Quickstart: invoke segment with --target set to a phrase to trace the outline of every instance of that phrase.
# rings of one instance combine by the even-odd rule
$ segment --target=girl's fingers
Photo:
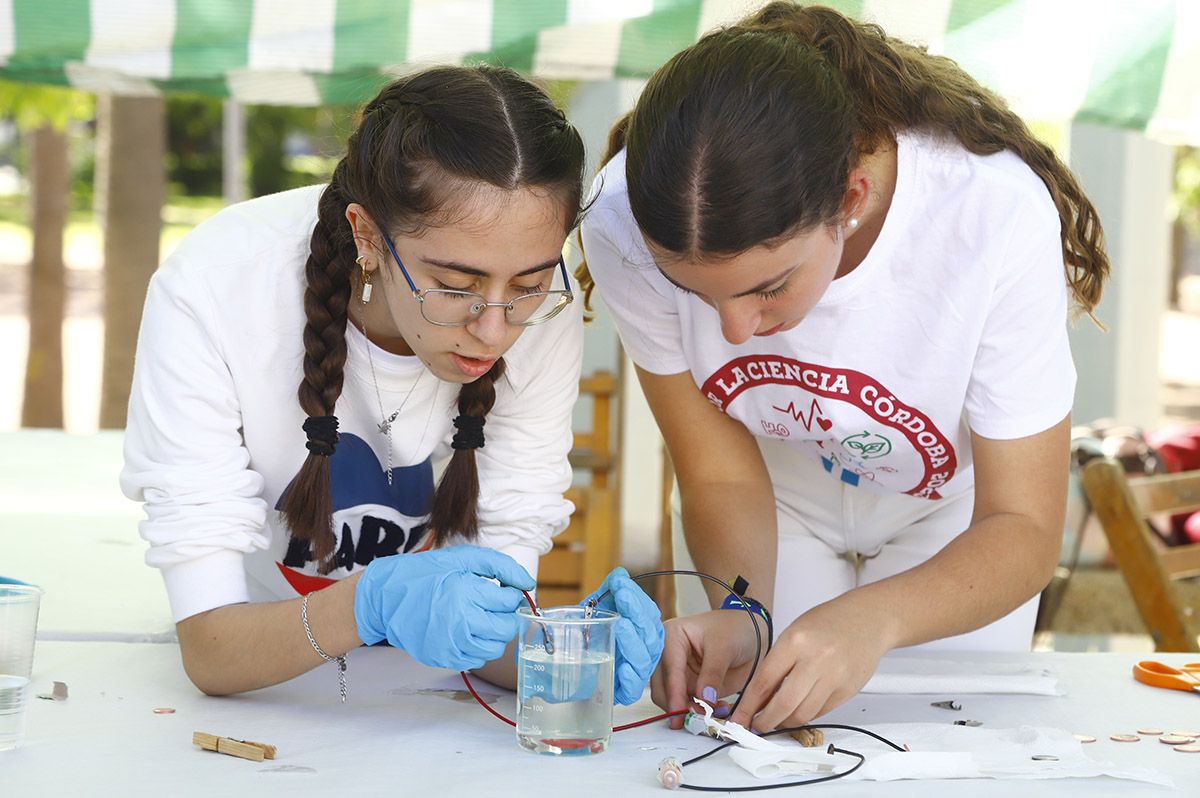
[[[786,652],[777,647],[770,652],[763,660],[751,683],[743,693],[736,712],[731,716],[731,720],[747,728],[751,727],[756,716],[771,700],[796,663],[788,657]]]
[[[800,668],[796,668],[788,675],[774,695],[754,718],[752,724],[755,729],[762,731],[772,730],[794,721],[799,725],[806,723],[816,716],[832,689],[831,685],[824,683],[818,676]]]
[[[663,678],[665,706],[662,701],[655,701],[668,712],[687,708],[690,701],[688,694],[689,690],[688,678],[689,674],[688,663],[690,648],[685,636],[675,627],[666,636],[663,653],[659,670],[664,674]],[[682,728],[682,717],[671,718],[670,726],[675,729]]]

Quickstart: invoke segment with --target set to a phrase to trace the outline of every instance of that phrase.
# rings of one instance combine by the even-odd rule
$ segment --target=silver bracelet
[[[306,635],[312,647],[325,661],[337,663],[341,701],[345,704],[347,697],[347,686],[345,673],[347,667],[347,663],[345,655],[334,657],[326,653],[316,641],[311,631],[307,611],[307,606],[311,593],[303,597],[301,608],[302,620]]]

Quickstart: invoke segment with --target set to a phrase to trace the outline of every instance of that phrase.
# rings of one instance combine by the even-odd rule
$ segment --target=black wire
[[[677,788],[698,791],[721,792],[744,792],[786,788],[831,781],[842,778],[851,774],[860,768],[865,763],[865,756],[860,753],[830,746],[830,751],[856,757],[858,761],[854,766],[845,771],[807,780],[787,782],[777,784],[734,787],[713,787],[680,783]]]
[[[699,791],[726,792],[743,792],[792,787],[831,781],[845,777],[858,770],[866,762],[863,754],[830,745],[828,750],[832,753],[840,753],[855,757],[859,760],[852,768],[842,772],[806,780],[794,781],[776,784],[738,787],[712,787],[680,783],[678,788]],[[804,730],[823,729],[837,729],[846,730],[867,735],[901,752],[906,750],[902,747],[882,736],[863,728],[841,724],[809,724],[801,726],[778,729],[758,735],[764,737]],[[722,750],[738,744],[736,741],[727,741],[704,753],[683,762],[679,765],[680,769],[696,763]]]
[[[630,577],[635,581],[659,576],[676,575],[692,575],[716,583],[743,601],[742,609],[749,615],[755,633],[756,643],[756,655],[745,684],[731,708],[730,715],[734,713],[752,681],[762,656],[762,637],[755,618],[759,617],[745,603],[745,596],[734,590],[732,586],[713,576],[696,571],[680,569],[665,569],[643,573]],[[865,763],[865,755],[830,745],[827,750],[831,753],[839,753],[854,757],[858,760],[854,766],[842,772],[806,780],[786,782],[777,784],[736,787],[712,787],[680,783],[678,788],[697,791],[718,792],[745,792],[801,786],[836,780],[854,773]],[[889,746],[897,751],[904,752],[904,748],[882,736],[863,728],[841,724],[809,724],[801,726],[778,729],[758,735],[764,737],[805,730],[836,729],[851,731],[869,736]],[[702,754],[682,762],[679,766],[681,771],[685,767],[697,763],[722,750],[738,744],[736,741],[727,741]],[[769,635],[767,649],[768,654],[773,643],[772,621],[767,616],[766,620]],[[659,718],[650,718],[635,724],[631,724],[630,728],[654,721]],[[610,591],[606,591],[596,598],[597,603]]]
[[[661,576],[672,575],[687,575],[696,576],[716,583],[743,601],[742,609],[749,616],[755,633],[756,643],[756,655],[743,688],[739,692],[737,698],[730,709],[729,715],[733,715],[752,681],[762,657],[762,639],[761,632],[755,620],[758,616],[744,603],[745,597],[734,590],[730,585],[715,577],[698,571],[678,569],[666,569],[646,572],[630,577],[635,581]],[[773,640],[773,634],[768,637],[767,653],[769,654]],[[767,618],[767,624],[770,631],[770,622]],[[597,600],[603,598],[604,593]]]
[[[760,734],[759,737],[767,737],[779,734],[806,730],[823,729],[840,729],[865,734],[903,753],[904,748],[885,738],[869,730],[854,726],[839,724],[810,724],[801,726],[778,729]],[[737,741],[727,741],[700,755],[681,763],[681,767],[696,763],[726,748],[736,745]]]

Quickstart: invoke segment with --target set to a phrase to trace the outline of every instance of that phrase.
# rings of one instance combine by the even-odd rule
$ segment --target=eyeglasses
[[[547,321],[560,313],[574,299],[564,261],[560,256],[559,264],[565,290],[554,290],[523,294],[508,302],[489,302],[479,293],[450,289],[418,289],[413,282],[389,237],[383,233],[383,238],[407,282],[414,296],[420,304],[422,316],[428,322],[437,326],[453,327],[466,325],[479,318],[488,307],[504,307],[506,323],[513,326],[532,326]]]

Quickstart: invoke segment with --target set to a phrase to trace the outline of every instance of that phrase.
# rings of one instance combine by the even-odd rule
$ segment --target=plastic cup
[[[0,751],[16,748],[20,745],[24,726],[24,711],[29,698],[37,621],[42,590],[33,585],[0,584]]]
[[[603,752],[608,746],[612,731],[614,676],[614,626],[620,615],[604,610],[591,610],[590,618],[582,606],[542,608],[538,617],[526,606],[517,610],[522,625],[518,643],[517,739],[520,746],[533,752],[551,755],[585,755]]]

